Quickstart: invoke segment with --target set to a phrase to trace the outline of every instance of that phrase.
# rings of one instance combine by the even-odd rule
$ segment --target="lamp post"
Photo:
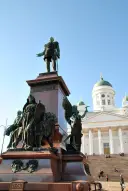
[[[7,123],[8,119],[6,119],[6,122],[5,127],[4,125],[0,125],[0,127],[4,127],[4,128],[3,141],[2,141],[1,154],[2,155],[3,148],[5,136],[5,132],[8,126],[7,127]]]

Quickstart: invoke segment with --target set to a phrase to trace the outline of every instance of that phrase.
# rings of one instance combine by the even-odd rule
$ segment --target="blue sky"
[[[43,62],[42,58],[37,58],[35,54],[43,50],[43,46],[48,40],[50,36],[53,36],[60,44],[61,57],[59,61],[59,75],[63,76],[66,83],[71,92],[70,101],[74,104],[78,102],[82,98],[86,104],[90,105],[92,110],[92,99],[91,94],[93,86],[100,78],[100,73],[102,73],[105,80],[108,80],[113,86],[116,92],[116,103],[117,107],[121,106],[122,99],[124,95],[128,90],[127,84],[128,78],[128,53],[128,1],[126,0],[82,0],[78,1],[74,0],[67,0],[63,1],[59,0],[39,0],[35,1],[27,0],[18,0],[9,1],[5,0],[0,2],[0,86],[1,90],[0,97],[1,103],[0,116],[0,124],[5,124],[6,117],[8,120],[8,124],[12,123],[16,115],[17,110],[22,109],[23,106],[29,93],[29,88],[26,83],[26,80],[34,79],[40,73],[45,71],[45,65]],[[1,136],[3,132],[1,128]]]

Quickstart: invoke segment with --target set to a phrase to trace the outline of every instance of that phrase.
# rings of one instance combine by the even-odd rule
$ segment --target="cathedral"
[[[105,80],[101,77],[100,81],[97,82],[94,86],[92,90],[93,111],[89,111],[85,117],[82,121],[82,134],[83,132],[81,151],[85,154],[92,155],[113,154],[128,153],[128,96],[125,95],[125,96],[122,101],[122,107],[118,109],[115,105],[115,92],[113,87],[112,84]],[[85,105],[83,101],[80,101],[77,106],[80,113],[81,114],[83,113],[85,109]]]

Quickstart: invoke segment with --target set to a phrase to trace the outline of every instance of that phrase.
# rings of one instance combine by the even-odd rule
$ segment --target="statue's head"
[[[50,42],[54,42],[54,38],[52,37],[50,37]]]
[[[30,94],[28,98],[29,103],[36,103],[35,98]]]
[[[17,116],[20,116],[22,113],[20,110],[17,112]]]

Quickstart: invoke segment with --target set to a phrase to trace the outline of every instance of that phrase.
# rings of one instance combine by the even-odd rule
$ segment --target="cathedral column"
[[[102,153],[102,149],[101,136],[101,131],[102,130],[98,129],[98,139],[99,151],[100,156]]]
[[[112,130],[113,129],[109,128],[109,138],[110,150],[110,154],[113,154],[114,153],[113,142]]]
[[[82,153],[85,154],[85,134],[83,132],[82,141],[82,147],[81,150],[82,148]]]
[[[89,129],[89,155],[93,155],[93,134],[91,129]]]
[[[123,153],[124,153],[124,147],[123,142],[122,129],[120,128],[119,127],[118,132],[120,144],[120,152]]]

